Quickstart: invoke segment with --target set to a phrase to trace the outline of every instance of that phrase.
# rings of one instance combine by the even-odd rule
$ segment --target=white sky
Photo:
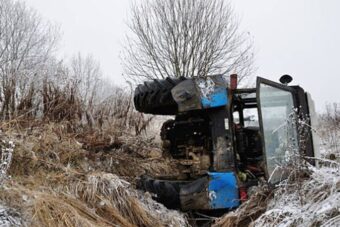
[[[241,26],[243,30],[249,32],[254,38],[256,53],[256,65],[258,69],[256,75],[277,81],[282,74],[289,74],[293,76],[294,82],[309,91],[316,102],[316,106],[319,111],[323,109],[325,103],[340,102],[340,70],[336,67],[340,66],[340,1],[334,0],[231,0],[236,12],[241,19]],[[60,25],[63,33],[63,38],[61,44],[61,55],[67,57],[79,52],[86,54],[91,54],[100,61],[104,74],[112,79],[115,83],[120,84],[124,83],[119,55],[122,50],[124,34],[127,30],[126,23],[128,16],[130,0],[23,0],[30,6],[37,9],[43,17]]]

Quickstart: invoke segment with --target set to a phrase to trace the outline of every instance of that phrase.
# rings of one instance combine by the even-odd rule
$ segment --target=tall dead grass
[[[230,227],[247,226],[255,220],[267,210],[267,204],[271,198],[271,191],[268,186],[269,185],[264,184],[257,187],[254,192],[246,202],[242,203],[240,207],[236,210],[228,213],[221,218],[217,220],[213,226],[216,227]]]
[[[0,198],[2,202],[20,211],[27,224],[33,226],[128,226],[183,226],[187,225],[184,217],[178,213],[171,213],[163,207],[162,210],[155,210],[147,209],[141,200],[138,199],[138,192],[133,189],[128,182],[122,180],[115,175],[104,173],[98,173],[85,176],[85,180],[75,179],[69,182],[69,185],[61,185],[58,187],[41,187],[32,189],[29,185],[22,185],[14,182],[6,184],[0,191]],[[160,215],[167,217],[160,220]]]
[[[108,213],[115,213],[115,216],[119,216],[123,219],[127,220],[137,226],[162,226],[162,222],[153,215],[145,210],[137,199],[135,191],[128,189],[130,185],[128,182],[121,180],[115,175],[104,173],[95,173],[87,176],[87,180],[75,182],[71,184],[70,192],[94,208],[99,206],[99,212],[104,215]]]
[[[151,206],[143,202],[140,198],[141,194],[133,189],[133,181],[140,175],[144,173],[162,174],[173,172],[174,164],[171,160],[162,158],[161,151],[152,138],[148,139],[136,135],[132,132],[121,132],[119,128],[117,134],[110,128],[111,139],[104,139],[105,131],[90,134],[93,131],[74,132],[67,127],[68,121],[59,123],[39,124],[33,127],[27,128],[18,123],[17,127],[13,127],[14,123],[1,125],[4,135],[12,140],[16,146],[8,173],[11,177],[6,180],[0,189],[0,202],[21,212],[27,223],[32,226],[163,226],[167,225],[182,226],[186,223],[185,218],[178,213],[171,213],[164,207],[159,211],[159,206]],[[107,150],[103,149],[95,150],[90,145],[99,141],[112,147]],[[112,173],[120,175],[124,180]],[[86,139],[92,136],[92,140]],[[129,180],[132,184],[125,181]]]

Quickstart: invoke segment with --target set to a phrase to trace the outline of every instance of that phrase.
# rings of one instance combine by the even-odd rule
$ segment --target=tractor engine
[[[187,179],[194,179],[206,173],[211,166],[212,160],[212,143],[209,122],[209,118],[199,115],[179,115],[173,120],[169,120],[164,123],[161,130],[161,137],[163,144],[164,151],[170,154],[173,158],[178,159],[180,164],[182,167],[180,171],[182,175],[180,178]]]

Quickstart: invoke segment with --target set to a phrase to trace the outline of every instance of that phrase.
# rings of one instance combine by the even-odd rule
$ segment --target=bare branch
[[[169,77],[203,77],[214,74],[227,74],[236,72],[241,80],[245,77],[249,76],[253,69],[253,56],[252,40],[245,34],[239,32],[239,24],[235,16],[233,9],[229,3],[223,0],[145,0],[141,5],[132,5],[132,18],[129,25],[131,33],[127,38],[127,44],[123,60],[126,75],[133,80],[140,80]]]

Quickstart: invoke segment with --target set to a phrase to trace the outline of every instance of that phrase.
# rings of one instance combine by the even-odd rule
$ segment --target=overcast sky
[[[295,84],[299,84],[311,93],[316,102],[316,106],[319,111],[323,109],[325,103],[340,102],[340,1],[335,0],[232,0],[236,13],[240,17],[242,30],[250,33],[254,38],[256,53],[256,65],[258,69],[256,75],[277,81],[282,74],[289,74],[293,76]],[[122,70],[119,57],[126,30],[126,23],[129,13],[129,0],[24,0],[30,6],[37,9],[45,18],[59,24],[63,33],[60,49],[60,55],[68,57],[75,53],[80,52],[86,54],[91,54],[100,61],[104,74],[112,79],[118,84],[124,83],[122,76]]]

